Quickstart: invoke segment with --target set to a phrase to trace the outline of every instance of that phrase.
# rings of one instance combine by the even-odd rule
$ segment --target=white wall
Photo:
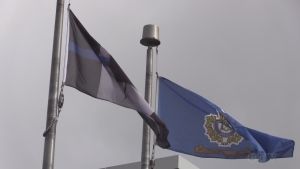
[[[172,156],[168,157],[160,158],[156,160],[155,161],[155,169],[200,169],[182,157],[177,155],[176,156]],[[101,169],[140,169],[140,162],[136,162],[132,163],[121,165],[111,167],[103,168]]]

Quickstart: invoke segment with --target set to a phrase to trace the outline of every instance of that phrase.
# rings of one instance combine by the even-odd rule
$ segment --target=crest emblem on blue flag
[[[223,147],[231,147],[232,144],[238,145],[243,141],[243,137],[236,132],[225,118],[221,115],[210,114],[205,116],[205,120],[203,126],[205,130],[205,134],[211,142],[218,144],[218,146]]]
[[[243,159],[248,158],[253,159],[257,159],[262,163],[274,158],[284,158],[293,156],[294,144],[295,144],[293,140],[272,136],[244,126],[237,121],[227,113],[223,111],[220,107],[203,97],[163,77],[159,77],[158,109],[157,110],[160,117],[165,123],[169,130],[168,140],[170,144],[169,149],[174,151],[201,157],[210,158],[239,159]]]

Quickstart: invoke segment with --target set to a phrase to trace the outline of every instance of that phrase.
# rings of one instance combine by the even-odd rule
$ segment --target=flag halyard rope
[[[155,78],[156,80],[155,91],[155,95],[154,110],[157,111],[157,103],[158,87],[158,76],[159,78],[158,71],[158,47],[156,47],[156,55],[155,59],[156,61],[155,68],[156,74]],[[155,148],[157,144],[156,142],[156,138],[155,134],[153,138],[152,153],[150,158],[149,165],[150,169],[154,169],[155,167]]]
[[[59,95],[57,107],[57,111],[55,116],[50,123],[46,129],[43,134],[43,135],[45,138],[47,134],[48,134],[52,127],[54,127],[57,123],[59,116],[63,106],[64,100],[64,96],[63,92],[64,84],[62,84],[61,87],[60,93]]]
[[[152,148],[152,152],[149,165],[150,165],[150,169],[154,169],[155,165],[155,151],[156,141],[154,141]]]

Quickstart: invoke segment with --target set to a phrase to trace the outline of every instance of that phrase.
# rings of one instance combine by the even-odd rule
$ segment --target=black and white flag
[[[69,45],[66,80],[65,84],[91,96],[97,98],[111,102],[121,106],[136,110],[152,129],[156,135],[158,145],[163,148],[168,148],[169,144],[167,140],[168,130],[164,124],[159,118],[151,109],[148,103],[138,94],[137,90],[129,79],[111,55],[90,35],[76,17],[70,9],[69,12],[69,18],[70,22],[69,31]]]

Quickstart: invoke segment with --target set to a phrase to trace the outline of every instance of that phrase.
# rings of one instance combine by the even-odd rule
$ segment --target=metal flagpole
[[[52,55],[51,71],[50,78],[50,80],[48,102],[47,114],[46,129],[50,128],[49,129],[47,133],[45,133],[44,151],[43,160],[43,169],[53,169],[54,167],[54,155],[55,145],[56,127],[56,123],[52,123],[56,120],[58,109],[59,82],[60,68],[60,62],[62,35],[64,7],[64,0],[57,0],[56,13],[55,24],[54,35]]]
[[[148,47],[147,52],[146,72],[145,93],[145,98],[147,102],[151,104],[152,100],[152,89],[153,69],[153,48],[151,47],[155,47],[160,44],[159,35],[159,28],[157,25],[153,25],[149,24],[151,25],[145,25],[143,29],[143,35],[141,40],[140,41],[141,44]],[[143,126],[143,131],[142,146],[141,165],[141,169],[149,169],[150,155],[150,143],[151,131],[149,126],[144,121]]]

